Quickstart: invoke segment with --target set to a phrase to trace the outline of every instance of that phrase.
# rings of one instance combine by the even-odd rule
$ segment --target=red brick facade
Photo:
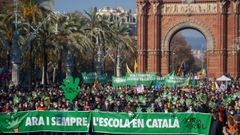
[[[183,29],[188,28],[192,28],[199,31],[206,37],[207,43],[207,72],[209,77],[218,77],[225,73],[229,73],[231,76],[236,77],[240,75],[240,62],[239,53],[236,46],[238,37],[240,36],[239,7],[240,0],[187,0],[183,3],[184,0],[137,0],[137,12],[138,36],[137,40],[138,48],[138,62],[139,72],[156,72],[162,75],[166,75],[169,71],[170,63],[169,57],[170,52],[169,47],[170,41],[174,34]]]

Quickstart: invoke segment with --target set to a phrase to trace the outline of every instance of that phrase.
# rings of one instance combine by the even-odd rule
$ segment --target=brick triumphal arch
[[[192,28],[201,32],[205,37],[207,41],[207,73],[209,77],[217,77],[228,72],[231,76],[236,77],[240,75],[240,67],[239,48],[237,45],[239,44],[240,28],[240,17],[239,10],[240,0],[137,0],[137,4],[138,46],[138,67],[139,72],[157,72],[158,74],[165,75],[169,73],[170,69],[170,55],[171,51],[169,49],[170,42],[174,34],[185,28]]]

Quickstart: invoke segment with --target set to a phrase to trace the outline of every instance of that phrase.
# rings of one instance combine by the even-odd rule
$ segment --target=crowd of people
[[[227,127],[226,132],[232,133],[239,132],[240,124],[240,84],[238,81],[225,84],[224,89],[217,89],[213,88],[213,82],[206,80],[198,81],[198,83],[194,86],[190,86],[186,88],[168,88],[163,86],[158,89],[154,87],[143,89],[145,90],[139,93],[136,87],[121,87],[115,88],[108,84],[103,85],[99,84],[96,86],[87,85],[83,84],[80,86],[81,90],[72,103],[64,97],[64,91],[60,89],[58,84],[49,86],[45,89],[40,85],[35,85],[33,91],[25,91],[24,88],[11,86],[11,87],[2,89],[0,93],[0,112],[12,112],[36,110],[47,110],[70,111],[101,111],[124,112],[130,113],[137,112],[161,112],[165,113],[188,112],[195,112],[212,113],[213,117],[213,121],[212,126],[216,126],[215,129],[221,129],[215,131],[218,135],[223,127]]]

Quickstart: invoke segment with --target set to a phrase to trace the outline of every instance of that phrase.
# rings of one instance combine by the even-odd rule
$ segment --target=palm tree
[[[19,37],[19,35],[21,35],[22,30],[26,29],[25,28],[24,26],[18,27],[18,22],[16,22],[16,16],[19,22],[24,20],[23,17],[20,16],[16,14],[14,14],[14,8],[9,8],[11,9],[6,9],[6,12],[2,12],[4,16],[2,20],[3,24],[1,25],[0,32],[1,30],[0,36],[4,46],[6,46],[5,49],[9,52],[8,61],[11,61],[10,60],[10,54],[11,54],[12,72],[12,78],[13,82],[17,85],[19,81],[19,71],[20,55],[19,57],[20,52],[19,45],[20,45],[22,41],[22,37]],[[13,4],[12,6],[8,6],[10,7],[14,7]],[[7,64],[9,65],[11,64]]]
[[[10,56],[9,53],[10,55],[9,51],[10,53],[9,49],[10,51],[9,47],[10,49],[9,45],[11,42],[11,33],[6,23],[3,22],[5,21],[0,21],[0,45],[2,49],[1,50],[1,59],[7,59],[7,64],[3,64],[2,62],[3,65],[1,66],[6,65],[7,65],[8,69],[10,66]],[[4,14],[0,14],[0,20],[5,20],[5,19],[7,15],[6,13],[2,13]],[[4,57],[7,56],[7,58]]]
[[[57,31],[56,35],[52,38],[56,40],[55,49],[57,49],[58,55],[58,69],[60,77],[57,78],[61,78],[61,69],[62,61],[64,54],[64,50],[69,53],[65,53],[65,58],[69,58],[64,60],[67,70],[66,76],[68,76],[72,72],[71,70],[72,62],[74,58],[70,55],[75,51],[72,50],[77,50],[81,53],[85,53],[87,49],[88,48],[92,48],[91,43],[87,36],[85,36],[84,26],[86,25],[86,19],[78,12],[73,12],[75,13],[70,13],[58,16]]]
[[[106,45],[108,45],[107,48],[112,48],[114,55],[115,53],[116,73],[119,77],[120,73],[121,75],[120,71],[120,67],[119,63],[122,63],[123,61],[120,62],[120,59],[116,59],[121,55],[119,53],[124,52],[125,55],[122,55],[127,60],[132,60],[129,62],[133,63],[134,59],[136,58],[135,53],[136,55],[136,40],[132,37],[129,35],[130,29],[128,25],[118,21],[114,21],[116,22],[111,22],[109,26],[111,31],[111,37],[108,38],[111,39],[107,41],[110,43]],[[118,51],[119,48],[122,51],[120,52]],[[126,55],[126,54],[130,54],[130,55]],[[126,57],[128,56],[128,58]],[[126,53],[127,52],[129,53]]]
[[[32,31],[31,27],[35,27],[39,24],[37,23],[42,21],[43,20],[41,19],[46,17],[46,13],[41,9],[40,8],[38,1],[39,0],[25,0],[25,2],[24,0],[20,9],[25,19],[25,21],[30,27],[28,28],[28,32],[30,32]],[[28,56],[26,61],[29,63],[27,63],[28,81],[28,89],[31,90],[32,88],[33,75],[34,69],[34,58],[33,51],[35,48],[32,43],[34,42],[34,40],[30,42],[29,45],[27,52]]]
[[[12,69],[13,67],[12,74],[12,79],[15,83],[16,86],[19,82],[19,70],[20,58],[24,50],[28,49],[28,47],[33,39],[33,35],[29,35],[28,33],[32,32],[34,26],[39,25],[37,22],[42,19],[43,15],[43,14],[42,10],[38,6],[40,3],[39,4],[37,0],[21,0],[23,1],[18,1],[18,2],[20,9],[18,13],[19,14],[14,14],[12,8],[12,12],[7,12],[7,16],[4,21],[6,24],[10,24],[5,28],[9,29],[5,32],[7,33],[11,33],[8,35],[16,35],[10,37],[11,41],[9,50],[12,52]],[[16,18],[21,21],[20,25],[18,22],[14,21]],[[30,47],[29,51],[32,52],[32,47]],[[32,57],[30,52],[30,62],[31,60]],[[23,48],[21,47],[19,46],[23,46]]]
[[[97,12],[97,8],[94,8],[88,12],[85,12],[88,23],[86,30],[89,38],[90,38],[94,47],[92,53],[94,54],[91,56],[94,56],[95,53],[96,55],[96,46],[94,46],[96,41],[96,37],[99,37],[100,41],[100,45],[101,43],[103,46],[103,51],[105,56],[105,51],[110,48],[114,52],[112,53],[117,54],[117,47],[120,43],[123,44],[122,49],[124,49],[130,52],[135,54],[136,52],[136,45],[135,47],[136,42],[133,38],[129,36],[129,32],[130,30],[128,26],[128,25],[125,24],[120,22],[110,22],[110,20],[108,17],[99,15]],[[94,57],[93,57],[92,57],[92,61],[93,65],[92,70],[94,69]],[[115,57],[116,59],[116,54]]]
[[[95,44],[97,40],[98,37],[100,41],[100,44],[105,45],[107,42],[109,36],[111,31],[109,29],[108,23],[109,23],[106,18],[98,14],[97,13],[97,9],[96,7],[92,9],[89,12],[85,11],[86,16],[87,20],[87,26],[85,30],[87,35],[91,41],[93,47],[94,47],[92,51],[92,71],[94,71],[94,56],[96,53],[96,46]]]

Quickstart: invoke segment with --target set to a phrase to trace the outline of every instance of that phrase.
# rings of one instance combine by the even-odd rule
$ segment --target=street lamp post
[[[14,0],[15,6],[15,12],[14,10],[15,15],[15,19],[14,23],[15,25],[15,29],[13,33],[14,33],[12,40],[13,40],[12,43],[13,43],[11,47],[8,46],[8,42],[6,42],[6,41],[2,35],[0,35],[0,39],[2,39],[4,43],[5,48],[9,49],[11,53],[12,72],[12,81],[14,85],[18,85],[19,84],[19,80],[20,76],[19,74],[21,61],[20,60],[21,56],[28,48],[31,42],[36,36],[43,25],[44,24],[50,19],[51,14],[47,14],[49,15],[47,17],[43,19],[43,21],[39,23],[36,27],[37,28],[33,28],[30,24],[28,25],[32,28],[32,32],[29,33],[29,35],[24,43],[22,48],[21,49],[18,43],[20,38],[19,39],[20,34],[19,36],[18,26],[19,22],[18,17],[18,0]]]
[[[116,69],[116,76],[119,77],[121,76],[121,60],[120,51],[121,45],[120,43],[117,47],[117,56]]]
[[[106,50],[105,54],[103,54],[103,45],[100,41],[99,34],[99,29],[97,29],[98,34],[96,36],[96,42],[97,54],[95,55],[96,61],[95,59],[96,63],[96,71],[98,75],[102,73],[103,71],[103,61],[104,61],[106,57],[110,57],[112,61],[116,64],[116,76],[119,77],[121,76],[121,65],[123,62],[121,54],[122,43],[119,43],[117,47],[117,55],[116,60],[113,56],[112,50],[110,48]]]
[[[104,58],[109,57],[115,65],[116,69],[116,75],[117,77],[121,77],[122,73],[121,72],[121,68],[125,58],[123,58],[125,57],[121,55],[122,53],[121,49],[122,47],[122,43],[119,43],[117,47],[117,55],[118,56],[114,57],[116,55],[113,55],[113,50],[112,50],[109,48],[106,52],[106,56],[105,54]]]
[[[176,52],[172,51],[172,71],[175,71],[174,67],[175,69],[174,62],[174,57],[175,53]]]
[[[72,69],[73,62],[73,58],[72,55],[71,50],[68,50],[66,54],[66,58],[65,56],[66,60],[65,58],[66,72],[66,77],[67,79],[70,75],[71,77],[72,72],[71,68]]]
[[[66,46],[67,51],[63,54],[65,55],[64,63],[66,67],[66,77],[67,79],[70,75],[71,77],[72,72],[73,60],[73,56],[71,50],[71,49]],[[55,34],[58,34],[59,33],[58,28],[58,24],[59,16],[61,16],[66,17],[67,21],[64,23],[66,24],[68,23],[69,17],[63,13],[59,12],[54,12],[55,16],[56,14],[56,19],[57,21],[55,25]],[[53,82],[55,82],[55,77],[56,67],[54,67],[54,72],[53,79],[54,77],[53,81],[54,80]]]
[[[96,70],[98,75],[100,75],[102,72],[102,67],[103,63],[102,58],[103,53],[102,52],[102,45],[103,44],[99,43],[99,35],[97,35],[96,38],[97,51],[96,58],[97,56],[96,61]]]

